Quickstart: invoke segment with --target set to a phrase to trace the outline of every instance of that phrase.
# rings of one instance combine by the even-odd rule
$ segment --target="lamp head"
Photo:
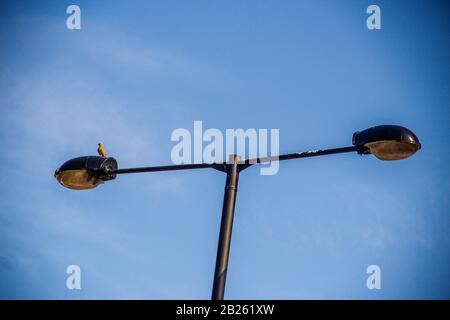
[[[405,159],[411,156],[421,148],[421,145],[416,135],[410,130],[404,127],[393,125],[379,125],[353,134],[353,143],[358,149],[358,153],[363,154],[372,154],[381,160],[389,161],[392,160],[400,160]]]
[[[105,158],[94,156],[85,156],[72,159],[64,163],[61,167],[56,170],[54,175],[60,184],[70,189],[79,190],[91,189],[109,180],[115,179],[116,174],[110,174],[109,172],[117,169],[117,162],[113,157]]]

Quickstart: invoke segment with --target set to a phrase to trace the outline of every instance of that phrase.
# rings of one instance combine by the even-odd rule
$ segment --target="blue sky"
[[[192,129],[194,120],[202,120],[205,128],[279,128],[281,153],[351,145],[352,132],[380,124],[400,124],[415,131],[423,145],[422,150],[406,161],[382,162],[373,157],[348,154],[283,162],[275,176],[261,176],[255,167],[241,173],[225,297],[231,299],[450,299],[449,138],[450,66],[449,57],[450,24],[448,3],[433,1],[204,1],[20,1],[1,4],[0,35],[0,180],[0,298],[69,299],[210,299],[223,196],[224,174],[214,170],[126,175],[91,191],[78,192],[62,188],[53,177],[54,170],[69,158],[96,153],[96,144],[101,141],[122,167],[170,164],[171,132],[178,128]],[[372,3],[381,6],[382,30],[366,29],[366,7]],[[66,29],[66,7],[72,3],[81,7],[82,30]],[[80,265],[82,290],[67,290],[65,269],[72,264]],[[366,289],[366,267],[373,264],[380,265],[382,290]]]

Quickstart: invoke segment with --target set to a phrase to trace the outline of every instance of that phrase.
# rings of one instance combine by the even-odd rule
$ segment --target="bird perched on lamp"
[[[104,148],[101,143],[98,143],[98,148],[97,150],[99,155],[104,158],[106,157],[106,152]]]

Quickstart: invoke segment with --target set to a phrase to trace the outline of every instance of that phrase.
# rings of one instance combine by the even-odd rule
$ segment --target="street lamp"
[[[212,300],[223,300],[224,294],[230,246],[237,189],[240,171],[245,169],[254,164],[334,154],[350,152],[356,152],[360,154],[372,154],[382,160],[402,160],[412,155],[422,147],[416,135],[410,130],[401,126],[389,125],[380,125],[353,134],[353,146],[332,149],[318,150],[243,160],[237,155],[231,155],[229,161],[224,163],[215,163],[187,164],[119,169],[116,160],[111,157],[86,156],[72,159],[64,163],[60,168],[55,171],[55,178],[65,187],[77,190],[91,189],[109,180],[115,179],[117,174],[137,173],[194,169],[211,168],[227,173],[217,254],[212,294]]]
[[[416,135],[408,129],[400,126],[392,125],[382,125],[367,129],[361,132],[355,132],[353,136],[353,144],[363,150],[363,153],[370,153],[374,155],[379,159],[388,161],[393,160],[400,160],[411,156],[422,147]]]
[[[114,179],[117,175],[111,172],[117,169],[117,161],[113,158],[107,158],[95,156],[85,156],[72,159],[64,163],[60,168],[56,170],[54,175],[57,180],[65,187],[76,190],[82,190],[95,188],[100,184],[102,184],[106,181]]]

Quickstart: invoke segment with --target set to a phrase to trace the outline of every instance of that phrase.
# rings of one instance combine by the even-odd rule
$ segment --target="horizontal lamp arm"
[[[154,172],[165,171],[184,170],[195,169],[210,168],[214,168],[222,166],[221,164],[210,164],[203,163],[199,164],[190,164],[172,165],[162,166],[144,167],[132,168],[118,169],[107,172],[110,174],[117,174],[138,173]]]
[[[295,153],[288,154],[277,156],[265,157],[250,159],[238,163],[240,170],[242,170],[254,164],[263,163],[274,161],[288,160],[295,159],[342,153],[358,151],[360,149],[354,146],[322,150],[317,150]],[[198,164],[185,164],[177,165],[159,166],[147,167],[129,168],[112,170],[107,172],[109,174],[144,173],[151,172],[183,170],[213,168],[222,171],[226,171],[226,163],[215,163],[211,164],[203,163]]]
[[[273,161],[291,160],[292,159],[305,158],[319,156],[334,154],[352,152],[358,152],[360,148],[353,146],[348,146],[350,147],[345,147],[329,149],[321,150],[315,150],[288,154],[277,156],[264,157],[245,160],[244,165],[248,166],[259,163],[265,163]]]

